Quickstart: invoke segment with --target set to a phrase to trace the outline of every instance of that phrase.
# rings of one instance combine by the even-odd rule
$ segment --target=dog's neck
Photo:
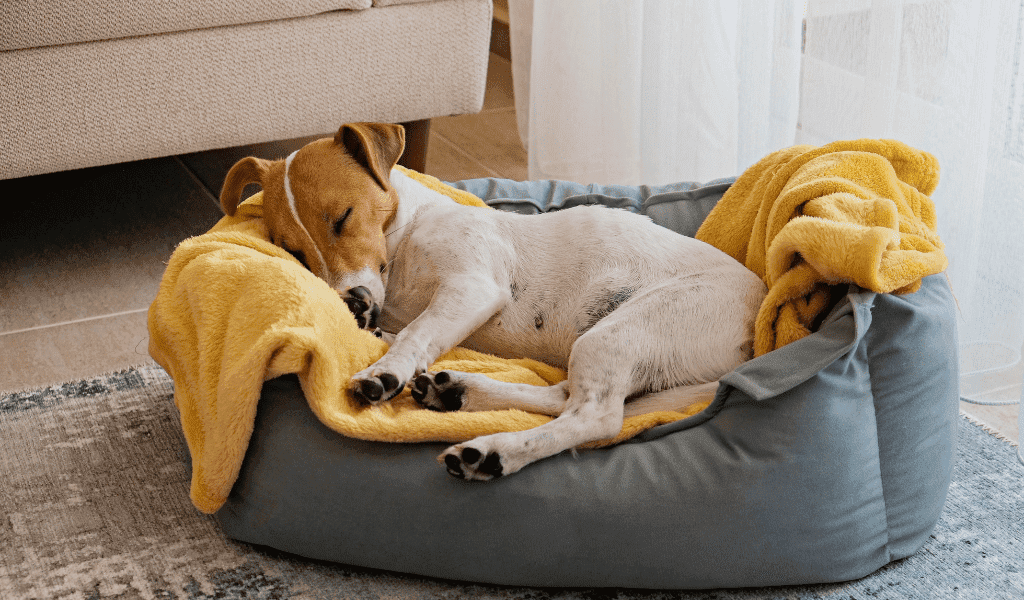
[[[436,206],[450,206],[454,203],[450,198],[430,189],[396,169],[392,169],[390,179],[392,186],[396,192],[398,199],[396,214],[390,225],[385,232],[387,248],[387,258],[389,262],[394,258],[397,248],[407,232],[407,227],[423,211]]]

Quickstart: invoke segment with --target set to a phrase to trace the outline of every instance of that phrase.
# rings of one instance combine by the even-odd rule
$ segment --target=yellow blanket
[[[769,288],[755,324],[755,352],[758,356],[808,335],[817,319],[829,305],[835,293],[829,286],[852,283],[871,291],[903,293],[917,291],[924,276],[944,271],[948,263],[936,230],[935,208],[929,197],[938,183],[939,167],[934,156],[896,141],[864,139],[831,143],[822,147],[796,146],[770,154],[748,170],[730,188],[699,229],[696,237],[727,252],[761,277]]]
[[[287,373],[297,373],[307,402],[319,420],[339,433],[355,438],[397,442],[443,441],[459,442],[490,433],[528,429],[550,421],[550,417],[513,410],[466,413],[438,413],[419,408],[406,390],[393,401],[370,409],[353,404],[344,391],[350,377],[384,355],[387,344],[358,328],[351,313],[336,293],[284,251],[270,243],[262,215],[261,193],[243,203],[234,217],[224,217],[208,233],[182,241],[172,255],[148,315],[151,356],[171,375],[175,384],[175,400],[192,458],[191,500],[202,512],[213,513],[224,503],[240,469],[253,427],[262,382]],[[506,360],[456,347],[442,357],[430,368],[480,372],[504,381],[549,385],[564,380],[565,372],[533,360]],[[707,403],[691,407],[686,413],[660,412],[628,418],[617,437],[591,446],[615,444],[653,426],[684,418],[703,409]],[[417,172],[406,173],[463,204],[486,207],[479,199]]]

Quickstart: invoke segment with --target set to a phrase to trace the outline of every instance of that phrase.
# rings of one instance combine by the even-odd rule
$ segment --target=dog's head
[[[221,207],[227,215],[234,215],[245,185],[258,183],[263,191],[263,214],[272,242],[289,252],[307,268],[337,291],[350,306],[362,326],[372,329],[376,320],[375,305],[383,302],[386,282],[386,245],[384,233],[396,213],[398,198],[390,183],[390,172],[403,152],[405,141],[404,130],[400,125],[368,123],[344,124],[334,137],[311,142],[285,159],[272,161],[251,157],[240,160],[229,171],[220,195]]]

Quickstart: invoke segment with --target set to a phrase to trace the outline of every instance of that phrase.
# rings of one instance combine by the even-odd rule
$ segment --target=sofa
[[[12,0],[4,3],[0,29],[0,180],[9,178],[321,134],[336,130],[341,123],[361,120],[406,123],[413,169],[424,157],[430,118],[479,111],[483,102],[491,24],[491,0],[267,0],[257,3],[234,0],[136,0],[114,3],[97,0]]]

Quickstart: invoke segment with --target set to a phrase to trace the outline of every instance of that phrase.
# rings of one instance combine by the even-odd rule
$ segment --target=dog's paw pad
[[[354,396],[365,403],[370,404],[379,402],[384,392],[384,388],[380,381],[375,378],[360,380],[353,388]]]
[[[490,452],[480,464],[479,471],[492,477],[499,477],[503,475],[503,466],[499,452]]]
[[[413,398],[420,404],[428,409],[443,412],[448,412],[460,410],[464,404],[465,386],[457,381],[446,370],[436,373],[423,372],[414,379],[411,391]]]
[[[444,457],[445,464],[449,473],[454,476],[461,478],[466,478],[462,469],[462,462],[460,458],[453,454],[449,454]]]
[[[399,381],[397,377],[391,373],[383,373],[378,378],[382,385],[385,392],[394,392],[399,386]]]
[[[347,290],[342,299],[346,304],[355,317],[357,326],[361,329],[373,332],[377,337],[381,337],[377,332],[377,323],[379,319],[381,310],[379,305],[375,302],[369,290],[363,286],[357,286]]]
[[[385,372],[377,376],[354,377],[349,386],[349,390],[353,398],[360,403],[374,405],[389,400],[399,393],[404,386],[402,382],[392,373]]]
[[[455,446],[445,451],[442,455],[444,464],[449,474],[462,479],[484,481],[503,476],[504,470],[500,455],[496,450],[484,453],[474,447],[461,447]]]

